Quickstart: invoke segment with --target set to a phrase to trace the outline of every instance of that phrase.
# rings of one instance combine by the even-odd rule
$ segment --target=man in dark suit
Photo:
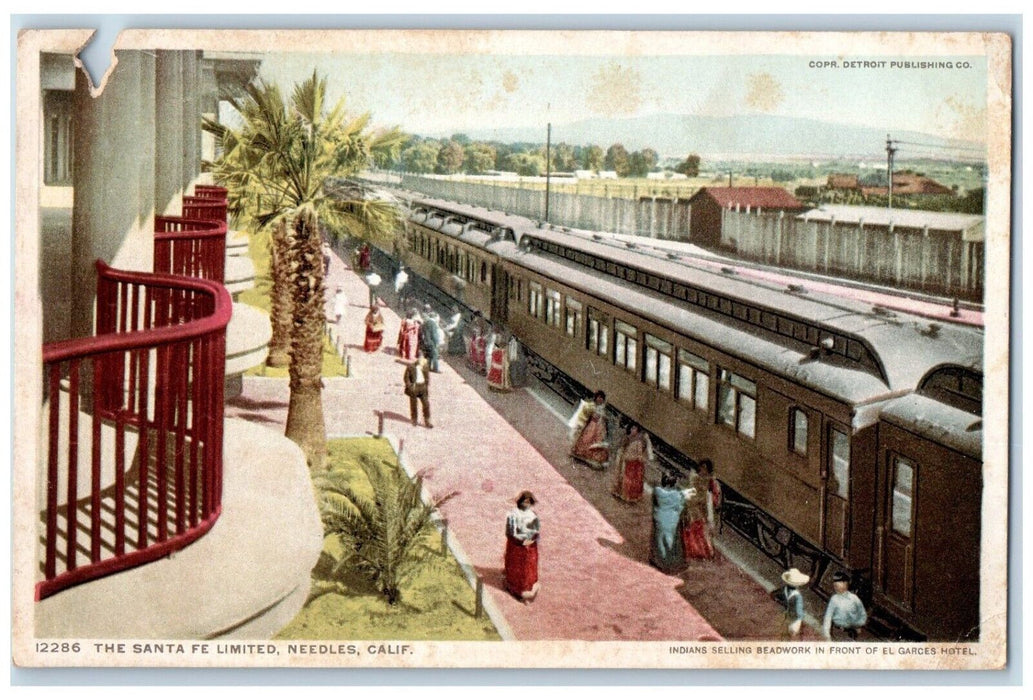
[[[411,422],[414,426],[418,424],[417,402],[421,403],[424,421],[427,428],[433,428],[430,416],[429,393],[430,369],[424,352],[421,347],[417,352],[417,356],[415,362],[407,366],[403,377],[405,394],[409,397]]]

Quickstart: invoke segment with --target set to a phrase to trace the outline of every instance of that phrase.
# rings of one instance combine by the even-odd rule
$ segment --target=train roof
[[[682,262],[667,260],[632,249],[623,250],[593,242],[565,232],[539,230],[529,234],[535,238],[571,246],[581,251],[651,271],[667,278],[758,307],[863,341],[873,351],[891,389],[914,388],[929,368],[941,363],[950,362],[982,371],[982,333],[968,328],[932,323],[925,319],[883,310],[874,310],[872,306],[831,296],[794,293],[786,287],[758,280],[744,280],[703,267],[689,266]]]
[[[881,419],[938,444],[941,444],[977,460],[982,460],[982,417],[919,394],[910,394],[888,402],[880,412]]]
[[[605,277],[518,249],[499,246],[494,248],[502,256],[569,286],[590,291],[596,297],[611,304],[634,310],[635,314],[754,365],[849,403],[860,403],[887,395],[889,389],[878,377],[835,358],[812,359],[806,346],[789,347],[781,337],[735,327],[703,310],[675,304],[629,282]]]
[[[983,335],[979,330],[948,324],[930,323],[927,319],[882,309],[859,301],[818,293],[802,293],[782,285],[755,279],[746,280],[681,260],[673,260],[654,251],[599,241],[583,232],[542,228],[525,218],[481,208],[436,200],[421,200],[417,205],[448,211],[461,219],[482,221],[491,226],[513,229],[524,253],[507,253],[503,246],[491,245],[492,252],[515,259],[521,265],[588,290],[610,292],[612,303],[662,319],[671,318],[673,309],[714,317],[717,324],[701,341],[707,342],[725,336],[735,339],[728,349],[746,348],[752,336],[761,344],[779,336],[741,319],[707,313],[705,309],[608,274],[602,274],[574,260],[602,259],[647,272],[686,287],[704,290],[712,307],[714,298],[733,301],[734,305],[763,310],[765,314],[797,323],[806,332],[797,332],[801,342],[793,342],[792,337],[780,339],[782,349],[807,350],[824,338],[834,342],[837,353],[866,365],[884,383],[881,393],[912,390],[930,368],[940,364],[954,364],[982,373]],[[771,365],[777,371],[793,377],[805,365],[787,367],[784,358]],[[866,389],[859,394],[845,387],[835,391],[844,397],[872,396]],[[696,337],[689,327],[685,334]]]

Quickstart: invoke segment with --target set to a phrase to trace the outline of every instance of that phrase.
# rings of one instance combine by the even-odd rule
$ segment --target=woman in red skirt
[[[364,348],[365,352],[376,352],[380,347],[382,342],[384,329],[384,320],[382,314],[376,305],[372,305],[365,319],[365,325]]]
[[[617,472],[612,495],[626,502],[637,502],[643,495],[644,472],[647,464],[653,461],[653,453],[650,439],[647,433],[641,431],[638,425],[632,423],[617,456]]]
[[[716,513],[720,507],[720,487],[713,475],[712,461],[704,459],[699,464],[692,480],[693,494],[687,501],[683,514],[682,539],[686,557],[692,559],[714,559],[716,552],[712,539],[712,535]]]
[[[527,604],[534,600],[539,590],[538,571],[538,551],[537,544],[540,532],[540,523],[538,517],[531,508],[537,503],[532,493],[524,490],[516,500],[516,508],[507,515],[506,534],[505,568],[506,590]]]

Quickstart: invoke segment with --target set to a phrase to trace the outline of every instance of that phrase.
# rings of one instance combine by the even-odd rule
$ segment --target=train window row
[[[527,280],[528,298],[526,309],[530,316],[558,330],[571,339],[578,338],[589,352],[603,357],[659,391],[671,394],[686,407],[705,412],[709,409],[711,378],[716,377],[716,409],[712,419],[748,440],[756,439],[758,388],[754,380],[730,369],[713,365],[708,359],[630,324],[538,282]],[[850,447],[848,434],[832,429],[829,480],[832,493],[844,499],[848,497]],[[810,415],[801,406],[789,406],[786,451],[806,459],[810,449]],[[511,277],[510,281],[518,290],[524,286],[521,280]]]
[[[559,244],[538,239],[528,238],[529,243],[541,251],[555,255],[607,274],[659,292],[686,302],[816,347],[824,342],[827,351],[841,355],[881,374],[881,370],[862,341],[821,328],[803,319],[795,318],[754,306],[742,301],[692,287],[631,266],[612,261]]]
[[[589,352],[603,357],[660,391],[673,394],[680,402],[695,410],[707,411],[709,404],[711,363],[706,359],[657,336],[640,330],[628,322],[614,318],[591,306],[585,308],[580,301],[534,281],[528,281],[527,311],[530,316],[552,327],[559,328],[570,338],[580,338],[583,316],[587,321],[585,325],[584,346]],[[746,438],[754,439],[756,431],[756,415],[757,387],[754,381],[728,370],[718,368],[717,423],[727,426]],[[794,418],[793,447],[799,454],[805,454],[807,447],[807,415],[799,410]],[[521,280],[510,277],[511,285],[520,288]]]
[[[460,247],[444,243],[437,239],[421,232],[411,231],[409,237],[410,248],[420,256],[471,283],[482,285],[490,285],[490,271],[487,261],[478,256],[471,253]]]

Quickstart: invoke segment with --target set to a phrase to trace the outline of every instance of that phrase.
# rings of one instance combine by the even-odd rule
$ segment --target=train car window
[[[528,309],[529,314],[536,318],[541,318],[542,312],[542,286],[535,282],[530,282],[528,300],[529,300]]]
[[[915,466],[913,462],[898,456],[892,456],[893,470],[893,485],[891,515],[891,526],[895,532],[908,538],[912,537],[913,488],[914,484]]]
[[[719,423],[732,427],[741,434],[751,438],[755,437],[756,405],[756,384],[748,379],[721,368],[719,372],[717,417]]]
[[[565,301],[565,330],[567,335],[573,337],[578,337],[581,331],[582,317],[582,304],[568,295]]]
[[[669,343],[649,334],[645,334],[644,381],[662,390],[671,391],[671,373],[673,346]]]
[[[790,425],[789,429],[790,443],[790,449],[795,453],[801,455],[807,455],[808,429],[808,417],[805,411],[798,408],[792,408],[790,412]]]
[[[481,284],[488,284],[488,277],[487,266],[485,261],[481,261],[480,270],[480,280]]]
[[[609,318],[601,312],[593,308],[589,307],[588,312],[588,328],[587,349],[599,355],[606,356],[608,353],[609,329]]]
[[[697,409],[706,410],[708,403],[710,366],[707,360],[692,353],[679,349],[678,354],[678,377],[677,398],[687,403]]]
[[[844,499],[849,498],[849,481],[850,447],[849,437],[844,433],[833,428],[830,432],[832,446],[831,455],[831,464],[832,470],[829,488],[834,494]]]
[[[615,348],[614,363],[631,371],[635,371],[637,364],[637,328],[620,321],[615,321],[615,337],[614,342]]]
[[[558,328],[561,324],[561,296],[560,292],[550,289],[546,289],[545,304],[545,320],[547,324]]]
[[[517,301],[521,301],[523,297],[523,289],[522,280],[518,278],[517,283]]]

